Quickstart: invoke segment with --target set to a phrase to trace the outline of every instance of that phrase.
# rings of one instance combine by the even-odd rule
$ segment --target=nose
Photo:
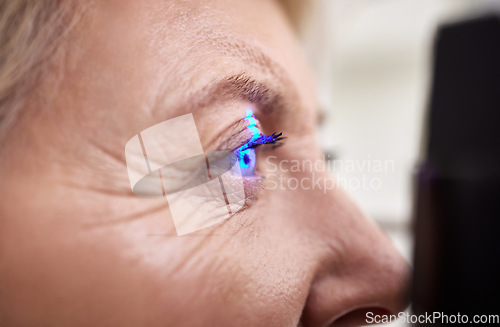
[[[394,247],[391,242],[373,222],[362,214],[359,210],[343,192],[337,189],[322,198],[323,203],[317,203],[317,211],[312,219],[317,220],[315,224],[311,224],[316,239],[320,248],[318,264],[310,288],[302,319],[305,326],[351,326],[367,324],[369,315],[397,314],[405,309],[408,302],[408,290],[410,271],[409,266]]]

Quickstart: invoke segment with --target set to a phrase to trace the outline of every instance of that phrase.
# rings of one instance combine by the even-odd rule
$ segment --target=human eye
[[[281,140],[283,140],[282,133],[275,133],[268,135],[263,134],[257,126],[257,122],[252,110],[248,108],[244,120],[247,124],[246,128],[246,132],[250,137],[246,142],[235,150],[233,152],[236,158],[236,163],[238,166],[241,173],[242,177],[256,177],[257,160],[258,154],[257,147],[262,145],[271,144],[275,146],[278,145]]]
[[[236,190],[240,184],[244,184],[245,194],[256,195],[261,177],[257,171],[257,165],[259,154],[258,147],[269,144],[277,146],[283,138],[281,133],[268,135],[263,134],[252,110],[248,109],[245,116],[226,129],[224,133],[219,136],[219,146],[204,153],[183,159],[167,165],[144,176],[133,184],[133,191],[137,196],[150,197],[166,196],[190,189],[209,182],[224,175],[235,185]],[[132,163],[144,161],[144,153],[142,149],[134,152],[135,157],[130,156],[127,161]],[[158,148],[154,153],[163,153]],[[167,129],[162,127],[162,131]],[[159,148],[158,144],[153,144]],[[155,162],[160,160],[152,160]]]
[[[278,146],[283,138],[281,133],[274,133],[266,136],[262,131],[253,111],[248,109],[244,118],[238,120],[228,127],[224,131],[214,142],[213,149],[199,154],[176,161],[154,171],[149,170],[149,174],[144,176],[133,185],[133,192],[138,195],[148,197],[164,196],[167,200],[179,235],[189,233],[230,217],[250,206],[256,199],[262,187],[263,178],[258,171],[259,147],[266,145]],[[151,162],[145,160],[144,151],[141,147],[134,152],[138,157],[128,157],[126,162]],[[156,144],[159,153],[160,147]],[[161,131],[167,130],[161,127]]]

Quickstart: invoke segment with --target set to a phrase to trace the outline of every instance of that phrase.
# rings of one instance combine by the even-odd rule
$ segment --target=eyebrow
[[[256,104],[260,111],[264,114],[282,113],[286,111],[290,111],[293,103],[299,103],[298,98],[298,93],[294,84],[290,79],[285,69],[268,55],[259,46],[242,39],[236,39],[226,36],[219,36],[215,37],[211,37],[206,45],[212,47],[216,44],[225,49],[220,56],[230,56],[240,60],[250,68],[254,68],[259,71],[272,78],[272,82],[268,83],[258,80],[246,72],[224,77],[214,81],[195,93],[190,101],[190,108],[193,112],[201,107],[206,107],[221,102],[237,99],[247,101]]]
[[[283,113],[286,109],[284,94],[262,82],[257,81],[251,77],[246,73],[242,73],[224,78],[204,88],[193,97],[192,109],[209,106],[221,102],[236,99],[255,103],[263,114],[271,114],[276,112]]]
[[[260,114],[277,117],[281,120],[290,119],[301,109],[301,103],[297,86],[293,83],[286,70],[269,56],[259,46],[240,39],[233,39],[226,36],[211,38],[207,46],[213,47],[217,45],[225,51],[220,53],[221,59],[228,56],[239,60],[248,66],[248,70],[242,69],[240,73],[219,77],[207,82],[200,88],[191,92],[188,99],[184,99],[181,104],[176,105],[176,112],[198,112],[202,109],[234,100],[246,101],[252,103]],[[249,72],[254,70],[258,72],[255,75]],[[159,103],[164,101],[160,96]],[[157,104],[155,108],[163,108]],[[165,92],[163,96],[168,96]]]

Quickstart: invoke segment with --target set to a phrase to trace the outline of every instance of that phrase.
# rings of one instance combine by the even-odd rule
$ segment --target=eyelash
[[[254,149],[260,145],[269,144],[275,144],[274,148],[282,144],[280,143],[276,143],[284,139],[284,137],[282,137],[282,133],[274,133],[270,135],[263,135],[257,126],[257,122],[254,115],[253,111],[247,108],[246,115],[243,120],[248,122],[248,126],[246,128],[250,131],[252,135],[250,139],[246,141],[247,142],[234,151],[241,151],[239,152],[245,151],[248,149]]]
[[[281,132],[279,133],[274,133],[270,135],[264,135],[257,127],[257,122],[254,115],[253,111],[251,109],[247,109],[246,114],[244,121],[248,122],[247,130],[252,134],[251,138],[244,144],[234,151],[235,154],[237,154],[239,160],[240,166],[243,170],[247,169],[249,166],[249,161],[252,157],[256,160],[255,150],[258,146],[268,144],[273,144],[273,149],[283,144],[280,141],[284,139]],[[253,149],[253,156],[250,156],[250,153]]]
[[[283,143],[279,142],[286,138],[282,136],[282,132],[278,133],[274,133],[269,135],[262,135],[260,136],[256,139],[247,141],[244,145],[237,149],[238,150],[242,151],[248,149],[253,149],[261,145],[272,144],[274,145],[273,148],[280,147]]]

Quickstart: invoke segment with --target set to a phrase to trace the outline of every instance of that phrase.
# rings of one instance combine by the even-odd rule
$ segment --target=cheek
[[[216,231],[218,239],[207,242],[179,271],[176,279],[178,287],[168,290],[166,303],[177,304],[176,313],[185,325],[198,325],[193,319],[216,322],[220,325],[251,326],[290,326],[298,322],[308,291],[309,279],[306,272],[304,253],[286,230],[279,231],[272,224],[258,222],[269,218],[257,203],[255,208],[250,208],[248,214],[253,221],[235,234],[228,232],[233,224],[238,224],[238,217],[234,217]],[[185,304],[179,307],[179,303]]]

